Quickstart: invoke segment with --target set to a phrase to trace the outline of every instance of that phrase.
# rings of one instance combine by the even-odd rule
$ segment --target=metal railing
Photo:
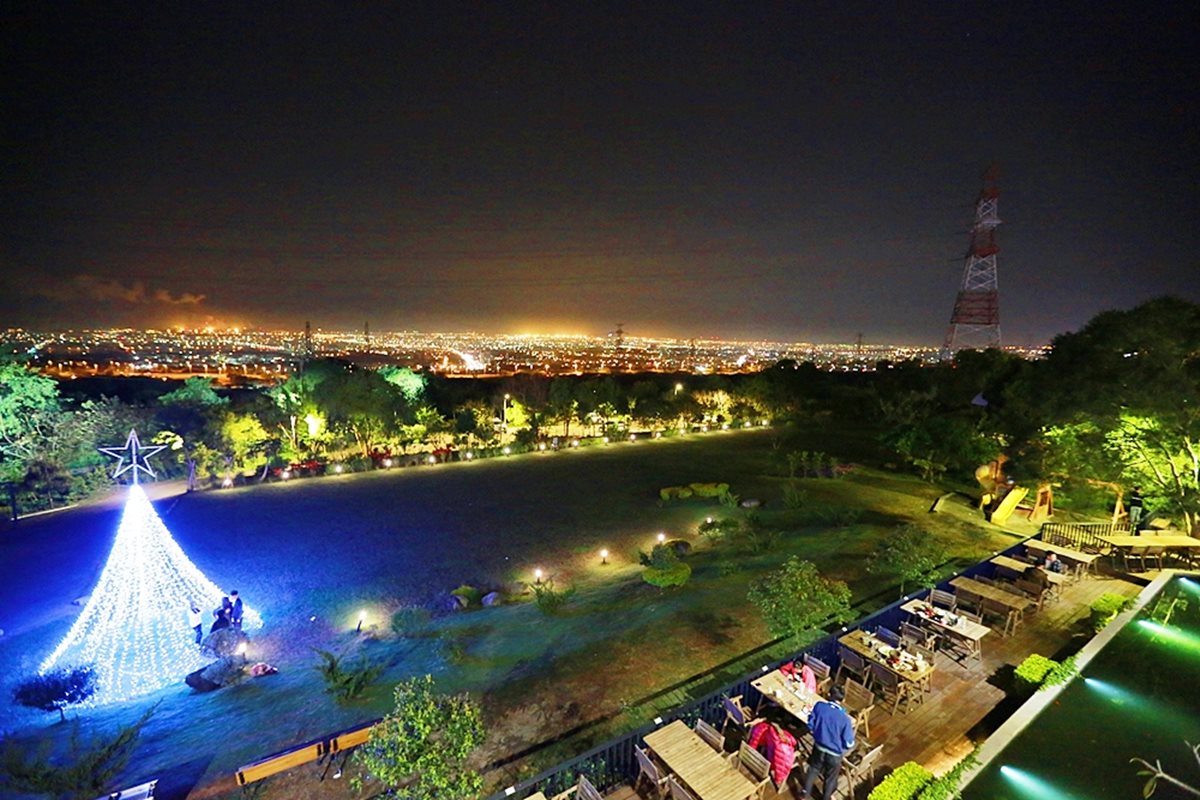
[[[906,615],[900,607],[910,599],[928,593],[928,588],[921,588],[847,626],[838,627],[827,635],[787,657],[770,662],[737,681],[688,704],[657,717],[650,723],[489,796],[487,800],[520,800],[539,790],[549,798],[575,785],[580,774],[584,774],[603,793],[636,779],[638,768],[633,748],[646,734],[678,718],[691,726],[698,717],[719,727],[725,720],[723,698],[741,695],[746,706],[757,707],[761,694],[751,686],[751,681],[785,663],[798,660],[806,653],[821,659],[835,670],[838,664],[838,639],[848,631],[863,629],[872,631],[881,626],[899,630],[899,624]],[[955,577],[994,573],[996,566],[986,559],[954,574],[937,584],[937,588],[951,590],[949,582]],[[1002,552],[1011,555],[1023,547],[1023,540]]]
[[[1110,522],[1094,523],[1044,522],[1039,530],[1039,538],[1049,543],[1080,550],[1104,550],[1109,546],[1099,538],[1101,536],[1127,534],[1131,531],[1128,521],[1114,523]]]

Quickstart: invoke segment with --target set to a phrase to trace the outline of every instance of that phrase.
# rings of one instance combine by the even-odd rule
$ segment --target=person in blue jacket
[[[808,798],[817,776],[821,774],[823,785],[822,800],[831,800],[837,786],[840,768],[844,755],[852,750],[855,744],[853,720],[840,704],[844,697],[844,690],[836,685],[829,691],[829,699],[816,704],[808,720],[808,726],[814,738],[814,745],[800,798]]]

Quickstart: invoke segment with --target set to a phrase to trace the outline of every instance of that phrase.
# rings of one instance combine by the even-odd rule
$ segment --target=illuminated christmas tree
[[[129,472],[133,478],[113,547],[98,581],[80,615],[63,640],[39,668],[43,673],[57,667],[92,664],[96,672],[97,690],[92,701],[99,704],[123,700],[182,682],[186,675],[211,661],[199,652],[187,614],[193,604],[204,612],[207,622],[225,594],[187,558],[154,509],[137,480],[139,471],[154,476],[145,459],[162,449],[161,445],[143,448],[132,430],[124,447],[99,448],[119,460],[114,478]],[[253,610],[244,608],[243,628],[261,627],[261,619]]]

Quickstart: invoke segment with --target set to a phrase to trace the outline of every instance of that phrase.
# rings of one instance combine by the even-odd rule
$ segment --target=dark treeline
[[[893,463],[932,481],[970,482],[974,468],[1004,454],[1009,474],[1022,481],[1056,483],[1060,500],[1094,510],[1112,504],[1119,490],[1140,486],[1152,506],[1191,527],[1195,523],[1200,466],[1200,306],[1166,297],[1131,310],[1101,313],[1079,332],[1059,336],[1046,360],[1031,362],[996,351],[963,351],[951,362],[926,367],[915,362],[880,363],[874,372],[831,372],[788,361],[756,374],[725,376],[641,374],[453,379],[392,367],[375,370],[332,360],[315,360],[276,387],[219,391],[201,378],[173,384],[144,379],[55,381],[16,364],[0,365],[0,475],[21,493],[27,505],[84,495],[107,483],[97,445],[119,443],[136,426],[143,440],[169,445],[155,463],[166,476],[184,476],[192,469],[200,485],[266,479],[287,469],[364,469],[392,462],[484,456],[493,453],[626,437],[632,433],[671,435],[705,428],[759,426],[765,421],[798,432],[812,426],[869,434],[879,463]]]

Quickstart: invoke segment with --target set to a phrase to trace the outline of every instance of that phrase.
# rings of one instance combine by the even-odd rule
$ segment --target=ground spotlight
[[[334,472],[338,474],[343,473],[344,469],[343,465],[339,463],[339,464],[334,465]]]
[[[392,458],[387,458],[383,460],[383,464],[385,468],[390,468],[393,464]]]
[[[607,560],[609,553],[608,549],[605,548],[600,550],[601,562],[602,565],[608,563]]]
[[[535,579],[535,583],[540,584],[542,583],[543,576],[544,574],[542,568],[535,568],[533,572]]]
[[[666,536],[665,532],[659,532],[656,538],[658,543],[662,543],[666,541]]]

